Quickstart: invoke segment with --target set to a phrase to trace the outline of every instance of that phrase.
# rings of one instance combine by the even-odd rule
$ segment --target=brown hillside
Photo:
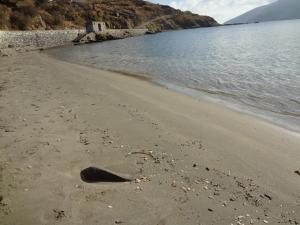
[[[45,0],[0,0],[0,29],[5,30],[33,30],[40,29],[42,30],[74,28],[82,28],[88,20],[106,21],[108,28],[125,28],[146,27],[152,30],[165,30],[204,27],[213,26],[218,23],[212,18],[207,16],[201,16],[187,12],[180,11],[167,6],[155,4],[140,0],[95,0],[85,1],[55,0],[51,1]]]

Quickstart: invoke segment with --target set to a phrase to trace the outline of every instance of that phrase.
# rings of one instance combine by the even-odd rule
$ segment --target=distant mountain
[[[83,28],[86,22],[92,20],[105,22],[108,28],[147,28],[153,31],[169,30],[190,28],[207,27],[219,25],[214,19],[208,16],[202,16],[188,12],[181,11],[168,6],[156,4],[141,0],[0,0],[0,30],[47,30],[56,29]]]
[[[275,2],[264,6],[262,6],[254,9],[241,15],[226,22],[225,24],[249,23],[259,22],[270,21],[281,20],[300,19],[300,0],[279,0]]]

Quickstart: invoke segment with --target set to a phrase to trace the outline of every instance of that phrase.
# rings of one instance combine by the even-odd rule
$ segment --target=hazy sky
[[[220,24],[249,10],[259,6],[267,4],[277,0],[147,0],[153,2],[167,5],[171,5],[172,7],[184,10],[188,10],[202,15],[208,15],[214,17]]]

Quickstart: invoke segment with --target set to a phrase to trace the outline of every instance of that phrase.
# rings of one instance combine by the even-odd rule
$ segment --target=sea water
[[[50,54],[71,62],[89,65],[103,69],[120,71],[147,76],[153,81],[197,98],[203,98],[221,103],[240,111],[255,115],[292,130],[299,132],[300,128],[300,20],[290,20],[252,24],[173,31],[156,34],[94,44],[51,50]]]

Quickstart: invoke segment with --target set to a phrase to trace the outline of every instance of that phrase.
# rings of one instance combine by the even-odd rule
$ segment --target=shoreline
[[[292,126],[291,123],[292,122],[288,123],[282,120],[281,117],[272,114],[279,114],[271,111],[266,111],[265,109],[259,108],[255,108],[254,106],[239,102],[238,100],[232,99],[228,99],[220,97],[212,97],[210,92],[208,92],[205,90],[200,90],[196,88],[188,87],[183,87],[176,84],[166,83],[165,85],[157,83],[160,85],[169,89],[174,90],[178,92],[202,101],[210,102],[221,106],[238,113],[244,114],[246,115],[275,126],[275,127],[286,130],[286,131],[299,136],[300,134],[300,127],[296,126]],[[276,122],[275,120],[280,118],[280,122]],[[190,92],[198,92],[194,94]],[[294,116],[294,120],[298,117]],[[173,87],[168,86],[174,86]],[[279,115],[282,116],[284,115]]]
[[[174,83],[170,83],[163,81],[156,80],[152,78],[150,74],[140,74],[126,71],[116,70],[94,66],[94,65],[87,64],[74,62],[62,59],[49,52],[45,51],[48,56],[71,64],[75,64],[96,69],[97,70],[105,71],[120,74],[138,79],[144,80],[156,85],[176,92],[193,98],[199,101],[202,101],[218,105],[221,107],[224,107],[236,113],[240,113],[254,118],[267,123],[276,127],[287,131],[297,136],[300,136],[300,127],[295,127],[285,121],[282,121],[281,116],[271,115],[277,113],[254,107],[255,106],[248,105],[241,103],[236,100],[223,98],[219,96],[219,98],[210,96],[210,93],[203,90],[199,90],[195,88],[189,87],[185,87],[178,85]],[[64,46],[62,47],[56,47],[58,48],[75,47],[73,46]],[[280,118],[280,122],[276,122],[275,120]],[[196,94],[192,94],[195,90]],[[185,88],[188,91],[184,91]]]
[[[120,74],[87,67],[59,60],[39,52],[28,52],[1,58],[0,65],[0,100],[0,150],[0,222],[4,225],[36,225],[40,224],[51,225],[57,223],[65,225],[96,224],[117,224],[122,223],[131,225],[150,224],[168,225],[195,224],[213,224],[217,225],[242,223],[269,224],[283,223],[291,221],[295,224],[300,222],[299,193],[300,177],[294,171],[299,170],[300,151],[300,138],[284,129],[269,123],[210,102],[201,101],[147,81]],[[108,169],[119,173],[133,175],[136,179],[131,182],[121,183],[91,184],[83,182],[80,178],[80,171],[90,166]],[[131,153],[139,151],[142,155]]]

